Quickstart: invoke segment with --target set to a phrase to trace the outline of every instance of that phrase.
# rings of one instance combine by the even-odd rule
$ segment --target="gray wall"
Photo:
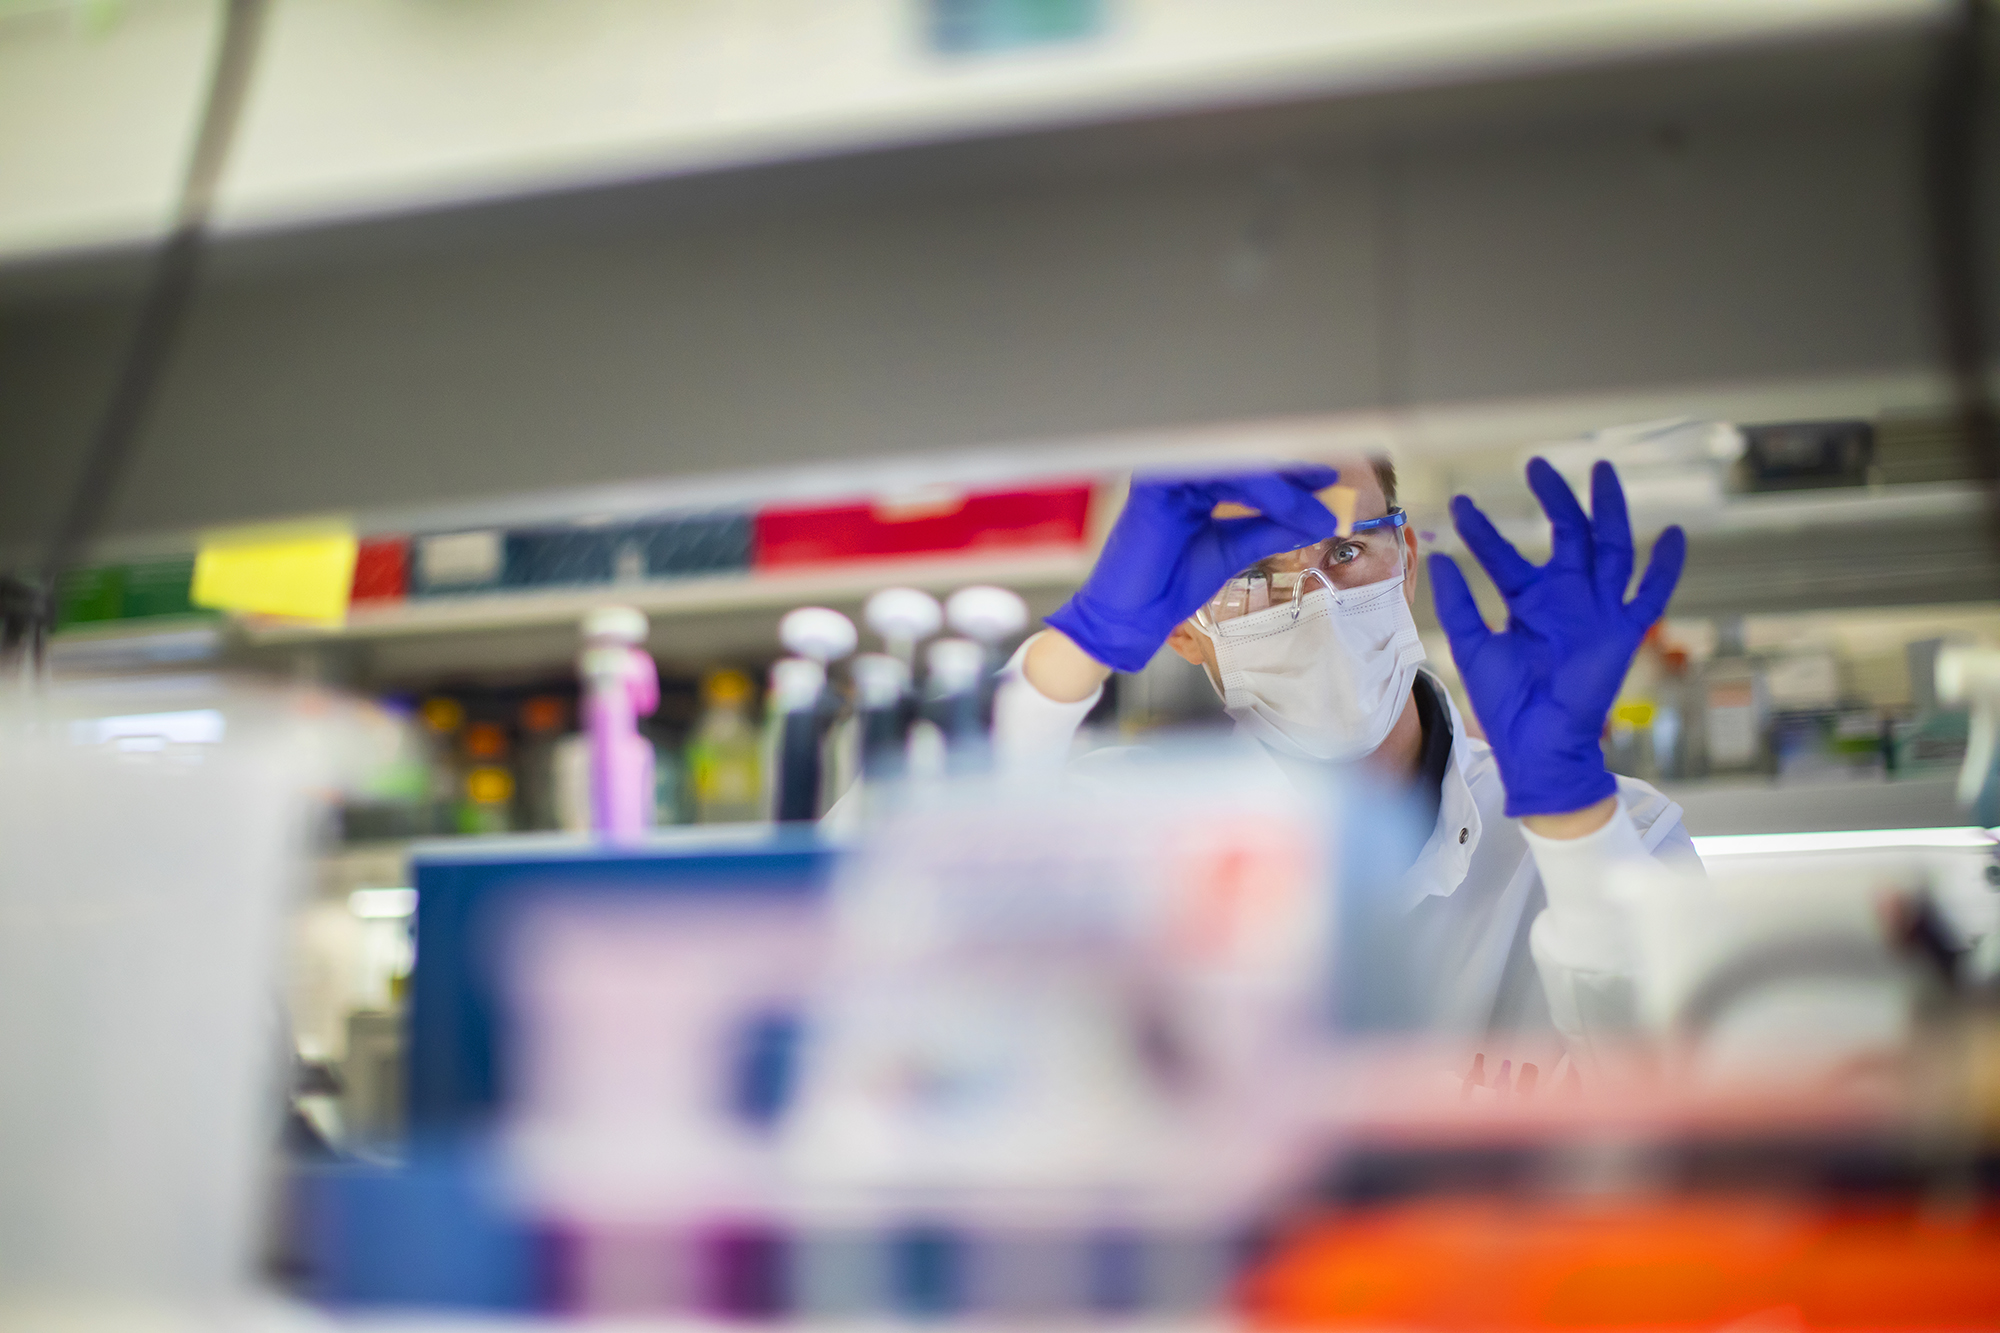
[[[1711,97],[1708,83],[1654,70],[1646,97],[1483,115],[1357,117],[1350,106],[1112,130],[642,186],[567,200],[225,245],[113,516],[113,531],[144,532],[322,508],[402,505],[537,488],[1376,405],[1908,369],[1933,359],[1908,53],[1889,73]],[[44,531],[101,402],[129,307],[131,263],[111,261],[0,278],[0,532],[12,546]]]

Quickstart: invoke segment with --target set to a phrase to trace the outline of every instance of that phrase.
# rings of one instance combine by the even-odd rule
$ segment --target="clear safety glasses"
[[[1268,557],[1232,579],[1196,612],[1195,621],[1205,629],[1235,618],[1289,603],[1296,617],[1304,594],[1319,586],[1338,591],[1384,581],[1406,572],[1405,512],[1397,507],[1383,517],[1357,522],[1349,533],[1303,548]]]

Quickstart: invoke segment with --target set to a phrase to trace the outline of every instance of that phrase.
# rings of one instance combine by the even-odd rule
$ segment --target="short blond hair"
[[[1368,459],[1383,492],[1387,508],[1393,510],[1397,505],[1397,487],[1398,481],[1396,467],[1392,459],[1385,455],[1376,455]]]

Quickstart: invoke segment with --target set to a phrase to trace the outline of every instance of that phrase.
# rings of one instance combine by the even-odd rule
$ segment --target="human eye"
[[[1329,549],[1325,562],[1332,567],[1352,563],[1366,554],[1366,548],[1360,542],[1350,540],[1337,542]]]

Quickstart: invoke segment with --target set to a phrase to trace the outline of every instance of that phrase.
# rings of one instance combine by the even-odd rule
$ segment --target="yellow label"
[[[351,592],[357,545],[352,532],[321,527],[247,530],[212,535],[203,542],[196,556],[190,599],[195,605],[242,613],[261,614],[336,625],[344,620]]]
[[[690,774],[693,791],[698,800],[730,803],[753,801],[759,796],[761,787],[759,768],[754,752],[734,753],[712,745],[698,743],[690,747]]]

